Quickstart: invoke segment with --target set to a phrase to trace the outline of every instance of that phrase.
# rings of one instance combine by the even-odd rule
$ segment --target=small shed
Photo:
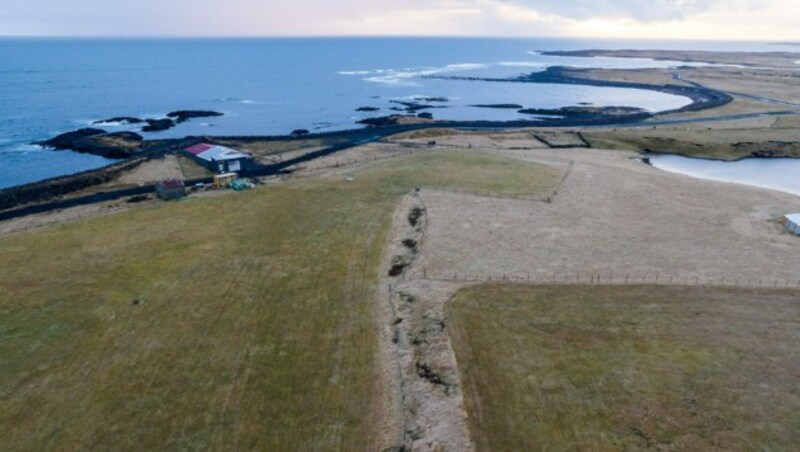
[[[251,159],[250,155],[223,146],[201,143],[190,147],[185,150],[186,155],[193,159],[203,166],[217,173],[228,173],[241,171]]]
[[[796,235],[800,235],[800,213],[796,213],[794,214],[789,214],[785,216],[786,220],[786,229],[787,231]]]
[[[156,184],[156,192],[159,198],[166,200],[178,199],[186,196],[186,188],[184,183],[182,180],[174,179],[167,179]]]
[[[237,178],[237,173],[227,173],[214,175],[214,186],[217,188],[225,188],[230,186]]]

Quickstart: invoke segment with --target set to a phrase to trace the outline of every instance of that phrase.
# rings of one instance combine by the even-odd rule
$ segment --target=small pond
[[[800,196],[800,159],[776,158],[749,158],[732,162],[691,158],[673,155],[648,155],[653,166],[662,170],[708,180],[731,182],[776,190]]]

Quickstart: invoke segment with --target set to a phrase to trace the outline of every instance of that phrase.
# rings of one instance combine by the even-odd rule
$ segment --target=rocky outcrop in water
[[[63,134],[38,144],[58,150],[72,150],[78,152],[91,154],[114,159],[126,158],[136,154],[144,139],[141,135],[131,132],[106,133],[103,129],[86,128]]]
[[[518,110],[519,113],[524,114],[536,115],[557,116],[568,118],[593,117],[600,116],[619,116],[630,115],[649,114],[646,110],[634,107],[616,106],[601,107],[579,106],[572,106],[553,109],[539,109],[535,108],[523,109]]]
[[[508,104],[484,104],[472,105],[472,107],[482,108],[503,109],[521,109],[525,108],[521,105],[517,104],[506,103]]]
[[[139,124],[144,122],[144,120],[139,118],[133,117],[126,117],[115,117],[97,121],[93,122],[93,124]]]
[[[48,147],[59,150],[73,149],[76,144],[87,138],[108,133],[105,130],[93,128],[83,128],[77,130],[65,133],[45,141],[36,143],[42,146]]]
[[[142,128],[142,132],[155,132],[167,130],[175,126],[177,124],[171,119],[164,118],[166,119],[147,119],[144,121],[148,124]]]
[[[416,113],[422,110],[436,108],[442,108],[444,107],[439,107],[414,101],[406,101],[392,100],[391,103],[397,104],[402,106],[404,111],[408,113]]]
[[[384,116],[364,119],[357,122],[359,124],[365,125],[373,127],[383,127],[387,126],[396,125],[403,116],[401,115],[392,115],[388,116]]]
[[[167,117],[173,119],[175,123],[182,123],[188,121],[189,119],[209,117],[214,117],[223,116],[224,114],[219,112],[207,110],[180,110],[178,111],[174,111],[167,114]]]

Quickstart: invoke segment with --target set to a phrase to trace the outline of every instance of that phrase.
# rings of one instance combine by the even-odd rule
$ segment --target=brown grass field
[[[380,162],[352,172],[353,183],[338,177],[295,180],[242,193],[160,204],[98,218],[85,219],[0,238],[0,442],[5,450],[77,449],[126,450],[178,449],[359,450],[375,449],[375,418],[380,416],[374,297],[379,262],[394,206],[415,185],[535,195],[551,187],[561,174],[550,167],[479,154],[418,154]]]
[[[447,310],[453,326],[450,332],[459,362],[473,440],[479,450],[625,450],[650,448],[660,450],[793,450],[800,441],[800,353],[796,346],[800,338],[800,292],[693,287],[541,286],[491,284],[471,287],[456,293]]]
[[[618,149],[634,151],[642,151],[647,150],[696,157],[729,160],[734,160],[750,156],[754,152],[773,152],[777,155],[783,156],[800,157],[800,130],[791,126],[793,117],[779,118],[771,128],[713,128],[681,127],[677,126],[653,128],[640,127],[634,128],[604,129],[584,131],[583,135],[595,149]]]

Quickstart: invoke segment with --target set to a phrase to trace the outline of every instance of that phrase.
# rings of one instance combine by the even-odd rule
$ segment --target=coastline
[[[542,71],[516,77],[502,78],[443,76],[430,76],[426,78],[448,80],[464,80],[473,81],[554,84],[636,89],[655,91],[689,98],[692,102],[680,108],[651,113],[647,113],[648,117],[655,117],[679,113],[694,112],[723,106],[733,101],[733,97],[721,91],[701,86],[685,86],[670,84],[659,85],[643,83],[583,78],[575,75],[593,70],[593,68],[575,68],[564,66],[553,66]],[[555,119],[554,122],[546,122],[554,127],[562,127]]]
[[[656,112],[636,111],[611,112],[618,107],[592,108],[590,112],[572,112],[561,117],[533,120],[493,121],[489,120],[461,121],[415,119],[415,123],[401,123],[412,115],[396,115],[372,119],[385,119],[386,124],[338,131],[310,133],[301,137],[286,135],[246,136],[187,136],[183,138],[152,140],[143,140],[138,150],[129,157],[100,168],[17,186],[0,189],[0,210],[6,215],[21,215],[26,208],[35,208],[30,204],[46,202],[84,188],[102,184],[114,167],[138,159],[149,160],[173,153],[201,141],[234,141],[244,146],[253,141],[270,141],[286,143],[307,139],[318,139],[327,144],[324,148],[286,162],[257,165],[249,171],[242,172],[245,177],[256,177],[279,174],[289,166],[329,155],[339,151],[378,140],[394,134],[434,128],[450,128],[458,130],[496,130],[530,128],[550,128],[583,127],[590,128],[651,126],[659,123],[646,121],[674,114],[695,112],[717,108],[731,103],[735,98],[725,92],[694,83],[688,86],[586,78],[580,76],[593,69],[554,66],[542,71],[511,78],[486,78],[430,75],[424,78],[503,82],[578,85],[649,90],[688,98],[692,101],[681,108]],[[668,123],[713,121],[715,118],[687,118]],[[671,154],[697,158],[680,152],[663,152]],[[792,112],[777,112],[768,114],[787,114]],[[759,156],[741,156],[741,159]],[[563,112],[573,107],[564,107]],[[61,204],[75,201],[65,200]]]

